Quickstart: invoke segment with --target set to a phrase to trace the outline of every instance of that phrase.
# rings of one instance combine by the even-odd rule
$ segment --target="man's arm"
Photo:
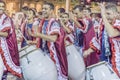
[[[55,42],[56,41],[58,36],[56,35],[45,35],[41,33],[39,33],[35,36],[38,37],[39,37],[47,41]]]
[[[89,49],[85,50],[83,54],[84,57],[86,57],[92,53],[92,52],[96,52],[99,53],[100,49],[100,45],[97,38],[95,37],[93,37],[89,44]]]
[[[120,31],[119,31],[112,26],[108,21],[105,15],[106,13],[105,12],[105,8],[103,4],[101,4],[101,14],[103,19],[104,25],[107,31],[109,37],[115,37],[120,35]]]
[[[105,27],[110,38],[111,37],[115,37],[120,35],[120,31],[119,31],[112,26],[108,21],[105,16],[106,15],[102,15],[103,20],[104,24]]]
[[[76,27],[80,29],[83,33],[86,33],[88,28],[88,26],[84,23],[83,22],[85,21],[82,21],[83,25],[80,24],[79,21],[71,17],[70,19],[75,23]]]
[[[60,22],[62,26],[65,30],[67,33],[71,33],[72,32],[68,27],[68,25],[65,25],[61,20]]]
[[[0,37],[7,37],[8,35],[8,33],[6,32],[0,32]]]
[[[73,13],[69,13],[70,19],[71,20],[75,23],[77,27],[82,27],[82,26],[75,18]]]
[[[93,52],[95,51],[91,48],[89,48],[89,49],[84,51],[83,54],[84,57],[86,57],[92,53]]]
[[[30,35],[37,38],[38,37],[39,37],[45,40],[55,42],[56,41],[58,36],[56,35],[47,35],[40,33],[36,32],[35,34],[32,33],[30,29],[28,29],[28,31],[29,35]]]

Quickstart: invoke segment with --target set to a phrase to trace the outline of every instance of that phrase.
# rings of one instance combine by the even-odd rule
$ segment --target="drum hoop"
[[[31,46],[29,46],[28,45],[24,47],[19,50],[19,52],[20,52],[29,47]]]
[[[66,47],[73,45],[73,43],[71,43],[65,46]]]
[[[94,67],[101,64],[107,64],[107,62],[105,61],[103,61],[96,64],[94,64],[92,65],[87,67],[87,69]]]
[[[20,58],[24,58],[22,57],[26,56],[31,53],[35,51],[35,50],[39,50],[40,49],[35,49],[31,51],[30,51],[26,54],[22,55]]]

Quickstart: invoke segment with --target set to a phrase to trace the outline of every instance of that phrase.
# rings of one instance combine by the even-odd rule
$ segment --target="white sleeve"
[[[35,21],[33,24],[33,26],[38,26],[39,25],[39,21]]]
[[[51,25],[50,35],[51,34],[59,34],[60,32],[60,27],[59,23],[55,22]]]

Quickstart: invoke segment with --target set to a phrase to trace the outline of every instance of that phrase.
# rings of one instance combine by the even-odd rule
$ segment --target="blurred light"
[[[41,6],[39,2],[36,6],[37,11],[38,13],[41,9]]]
[[[35,4],[30,4],[30,8],[35,8]]]
[[[23,6],[28,6],[28,4],[26,3],[24,3]]]

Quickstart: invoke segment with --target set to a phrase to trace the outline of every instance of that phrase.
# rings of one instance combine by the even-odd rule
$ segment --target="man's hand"
[[[73,13],[71,12],[69,12],[69,16],[70,20],[75,20],[75,17]]]
[[[33,42],[28,40],[27,43],[28,45],[33,44],[31,43]]]
[[[89,51],[87,50],[86,49],[83,53],[83,55],[85,58],[90,55]]]
[[[34,34],[32,33],[30,29],[28,29],[28,34],[33,37],[38,37],[38,36],[40,33],[36,31]]]
[[[106,15],[105,4],[106,3],[101,3],[99,4],[101,11],[101,15],[104,16]]]
[[[86,58],[88,56],[93,52],[94,52],[94,50],[90,48],[89,49],[84,51],[83,54],[84,57]]]
[[[32,32],[30,28],[28,28],[28,34],[33,37],[35,37],[35,36]]]

